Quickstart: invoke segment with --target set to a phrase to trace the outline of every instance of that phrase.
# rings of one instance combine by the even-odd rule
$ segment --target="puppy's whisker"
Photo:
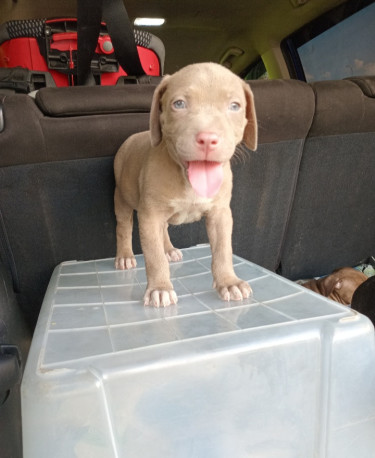
[[[248,149],[244,143],[238,144],[233,155],[231,159],[232,164],[240,163],[244,164],[248,158],[251,150],[249,148]]]

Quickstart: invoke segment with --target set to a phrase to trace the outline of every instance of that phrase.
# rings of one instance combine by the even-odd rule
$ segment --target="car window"
[[[375,75],[375,2],[367,5],[358,11],[346,11],[338,9],[327,14],[325,19],[309,25],[284,41],[284,53],[289,61],[291,75],[308,82],[323,80],[341,79],[354,76]]]
[[[364,9],[301,46],[297,50],[308,82],[316,80],[340,79],[353,76],[364,75],[375,75],[375,3]]]
[[[261,58],[260,58],[249,67],[248,67],[244,74],[244,79],[247,80],[265,79],[269,79],[269,76],[264,64]]]

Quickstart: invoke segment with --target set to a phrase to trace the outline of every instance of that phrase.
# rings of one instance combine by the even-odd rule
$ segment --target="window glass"
[[[269,78],[268,73],[263,62],[261,58],[260,58],[255,62],[246,70],[244,78],[246,80],[267,79]]]
[[[319,80],[329,80],[340,79],[353,76],[368,75],[375,75],[375,3],[374,3],[341,22],[318,36],[297,48],[298,53],[302,64],[306,79],[309,82]]]

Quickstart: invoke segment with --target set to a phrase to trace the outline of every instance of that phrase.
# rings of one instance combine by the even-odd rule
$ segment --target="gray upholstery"
[[[316,99],[316,104],[314,120],[304,148],[294,201],[283,250],[281,265],[281,274],[293,279],[324,275],[339,267],[356,265],[373,253],[375,248],[375,185],[375,100],[362,92],[361,85],[349,80],[321,82],[312,84]],[[367,81],[374,83],[375,78],[366,77]]]
[[[155,86],[149,85],[135,85],[104,86],[99,89],[95,86],[87,87],[73,86],[75,87],[62,87],[57,90],[54,88],[46,88],[39,91],[36,95],[36,104],[44,115],[51,117],[87,116],[96,115],[124,113],[148,113]]]
[[[149,111],[154,87],[130,85],[110,88],[99,87],[95,88],[83,87],[68,91],[64,88],[44,89],[38,93],[36,102],[27,95],[12,95],[4,97],[2,105],[5,122],[5,128],[0,137],[0,255],[11,272],[15,289],[24,312],[31,324],[35,323],[47,284],[53,268],[63,260],[107,257],[115,255],[115,221],[113,209],[114,180],[113,175],[113,156],[125,138],[131,134],[148,128]],[[74,113],[74,100],[80,108],[79,113]],[[139,252],[139,243],[136,239],[135,246]],[[110,112],[109,103],[115,108]]]
[[[242,154],[232,162],[234,181],[232,204],[234,222],[233,245],[234,252],[243,257],[272,270],[276,270],[281,257],[281,249],[294,192],[305,138],[311,125],[314,113],[314,93],[308,85],[294,80],[282,80],[267,81],[263,80],[250,83],[254,94],[259,130],[259,145],[256,153],[241,148]]]

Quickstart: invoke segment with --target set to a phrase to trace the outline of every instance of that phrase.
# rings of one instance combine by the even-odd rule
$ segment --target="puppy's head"
[[[367,276],[361,272],[355,269],[348,267],[335,270],[332,274],[323,279],[322,279],[324,287],[325,295],[338,302],[345,305],[350,305],[352,301],[353,295],[356,290],[361,284],[367,280]]]
[[[165,76],[155,92],[151,108],[150,125],[152,146],[156,146],[162,141],[166,142],[171,153],[179,161],[204,160],[223,162],[229,159],[233,155],[236,145],[243,140],[248,147],[254,151],[257,147],[257,124],[253,96],[250,87],[232,72],[220,65],[211,63],[189,65],[170,76]]]
[[[248,147],[254,151],[257,147],[257,124],[253,96],[249,86],[229,70],[217,64],[206,63],[187,66],[171,76],[166,76],[155,92],[151,109],[150,121],[151,141],[154,147],[164,142],[172,159],[185,169],[188,180],[197,194],[203,197],[213,197],[220,189],[223,179],[223,164],[229,161],[235,151],[236,146],[243,140]]]

